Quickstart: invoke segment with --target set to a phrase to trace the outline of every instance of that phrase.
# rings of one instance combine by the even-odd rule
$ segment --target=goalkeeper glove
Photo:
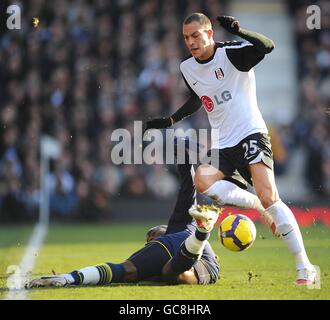
[[[144,132],[145,132],[150,129],[160,129],[169,127],[173,125],[173,121],[172,118],[155,118],[157,119],[153,119],[146,122],[145,125]]]
[[[216,18],[218,21],[220,26],[224,28],[226,31],[235,35],[236,35],[239,33],[240,29],[240,24],[238,20],[231,16],[219,16]]]

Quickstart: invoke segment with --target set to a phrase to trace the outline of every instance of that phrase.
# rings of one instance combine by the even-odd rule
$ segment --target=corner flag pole
[[[40,167],[40,192],[41,190],[40,199],[39,223],[45,225],[49,225],[49,215],[50,217],[49,208],[49,188],[47,185],[47,177],[49,173],[49,163],[50,159],[54,159],[58,158],[61,152],[61,148],[59,142],[55,139],[46,135],[41,137],[41,157],[40,162],[41,160]]]

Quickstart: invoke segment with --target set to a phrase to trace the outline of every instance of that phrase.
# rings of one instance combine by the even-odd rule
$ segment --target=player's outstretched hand
[[[231,16],[218,16],[217,19],[219,23],[220,26],[230,33],[234,34],[238,34],[238,33],[240,29],[240,24],[238,20]]]
[[[150,120],[149,120],[145,122],[144,127],[144,134],[147,130],[152,129],[160,129],[170,127],[172,124],[172,122],[170,118],[158,118]]]

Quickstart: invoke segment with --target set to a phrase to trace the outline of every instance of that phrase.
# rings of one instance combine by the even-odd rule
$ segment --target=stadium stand
[[[136,165],[116,166],[111,162],[109,136],[115,128],[124,128],[132,132],[133,120],[143,120],[147,117],[170,114],[185,100],[186,89],[178,69],[180,61],[187,53],[184,48],[181,33],[181,23],[188,12],[203,11],[213,19],[218,15],[226,13],[227,2],[212,0],[203,1],[147,0],[140,1],[126,0],[67,1],[63,0],[47,1],[33,0],[20,3],[22,9],[22,30],[2,31],[0,35],[0,119],[1,131],[0,154],[0,221],[27,221],[35,219],[39,203],[39,137],[43,134],[48,134],[58,139],[64,150],[60,158],[51,163],[51,172],[47,179],[47,184],[51,194],[51,213],[53,219],[64,219],[106,220],[111,217],[112,201],[125,196],[136,199],[167,199],[175,194],[177,186],[176,175],[170,167],[165,170],[158,166]],[[329,92],[330,47],[329,16],[322,18],[328,29],[310,32],[302,27],[301,19],[308,1],[292,1],[289,8],[295,23],[300,89],[299,115],[288,130],[291,137],[306,148],[308,163],[306,170],[307,184],[316,197],[330,197],[330,151],[329,118],[325,114],[330,99]],[[205,116],[202,111],[184,122],[184,127],[208,125]],[[217,30],[216,38],[229,38],[221,30]],[[32,23],[33,17],[39,17],[40,23],[36,29]]]

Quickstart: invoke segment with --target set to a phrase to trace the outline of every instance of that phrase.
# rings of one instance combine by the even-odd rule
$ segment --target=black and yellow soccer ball
[[[246,250],[251,247],[254,242],[256,238],[256,228],[252,220],[246,216],[242,214],[231,214],[222,221],[219,227],[218,231],[218,235],[220,240],[224,247],[232,251],[241,251]]]

